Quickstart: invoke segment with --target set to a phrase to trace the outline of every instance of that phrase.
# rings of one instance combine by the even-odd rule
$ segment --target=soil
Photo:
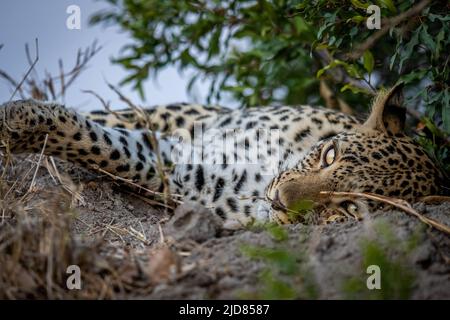
[[[288,225],[275,230],[281,237],[263,227],[256,227],[236,231],[222,230],[219,222],[207,209],[193,203],[187,203],[178,208],[174,214],[154,206],[145,198],[127,190],[108,178],[90,174],[72,165],[58,163],[60,170],[69,174],[78,187],[81,198],[74,202],[76,217],[73,227],[75,234],[89,242],[102,237],[108,244],[138,251],[157,251],[164,247],[176,256],[173,274],[165,274],[158,278],[158,268],[154,269],[154,286],[145,293],[129,292],[125,298],[166,299],[228,299],[251,298],[302,298],[337,299],[373,297],[374,291],[367,289],[348,289],[348,283],[365,283],[368,276],[366,266],[371,257],[366,246],[372,244],[381,248],[381,277],[386,276],[378,298],[450,299],[450,237],[425,225],[416,218],[398,210],[386,210],[375,212],[361,221],[353,221],[323,225]],[[450,227],[450,202],[435,205],[415,204],[414,208],[423,214]],[[248,253],[248,248],[267,250],[276,249],[295,257],[293,270],[283,271],[283,263],[273,259],[255,256]],[[45,168],[41,168],[36,179],[36,188],[44,189],[56,184]],[[409,282],[394,275],[413,274]],[[404,295],[400,292],[404,286],[409,288]],[[268,274],[272,274],[272,281],[266,279]],[[152,256],[157,262],[157,254]]]

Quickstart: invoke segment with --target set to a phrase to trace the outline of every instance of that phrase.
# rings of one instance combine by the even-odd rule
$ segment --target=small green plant
[[[260,273],[260,279],[263,284],[263,288],[259,298],[272,300],[287,299],[295,299],[298,295],[296,291],[291,284],[286,281],[282,281],[273,271],[269,269],[266,269]]]
[[[277,244],[273,247],[256,246],[246,244],[242,245],[240,249],[243,254],[251,259],[263,261],[265,266],[259,275],[259,281],[262,289],[255,294],[243,293],[243,298],[262,299],[313,299],[318,297],[318,292],[314,277],[309,267],[307,255],[304,250],[298,250],[293,252],[288,246],[288,233],[284,227],[271,223],[262,226],[265,230]]]
[[[449,135],[439,128],[426,116],[422,121],[424,127],[422,131],[418,136],[418,141],[427,152],[442,169],[445,174],[450,174],[450,140]]]
[[[314,214],[313,207],[314,207],[314,203],[312,200],[302,199],[298,201],[297,201],[289,207],[289,218],[293,221],[309,222],[312,218]]]
[[[402,241],[398,239],[389,226],[386,223],[380,222],[373,227],[377,235],[377,240],[366,238],[361,241],[361,249],[362,257],[361,270],[360,274],[345,280],[343,286],[343,291],[346,298],[353,299],[406,299],[410,298],[415,279],[415,274],[409,266],[408,257],[411,252],[417,245],[418,241],[423,234],[423,228],[419,227],[407,240]],[[378,266],[381,272],[380,283],[382,288],[369,290],[366,281],[369,276],[366,272],[367,268],[373,265]]]
[[[288,239],[288,234],[286,230],[281,226],[275,223],[269,223],[267,224],[266,224],[265,228],[274,240],[279,241],[284,241]]]

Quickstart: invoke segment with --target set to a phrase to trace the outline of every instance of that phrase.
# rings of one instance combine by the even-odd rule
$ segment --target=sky
[[[112,108],[121,108],[126,107],[108,87],[105,80],[112,84],[117,85],[129,73],[120,66],[112,64],[110,58],[118,56],[123,45],[131,42],[129,35],[115,27],[107,27],[100,25],[92,26],[88,24],[89,17],[94,13],[108,6],[104,1],[86,0],[0,0],[0,44],[4,45],[0,52],[0,69],[5,71],[19,81],[27,71],[28,64],[25,52],[25,43],[29,43],[31,56],[34,56],[34,40],[38,37],[39,45],[39,60],[36,66],[37,73],[43,76],[45,69],[54,75],[58,75],[58,61],[61,57],[67,71],[75,63],[76,53],[79,48],[89,47],[96,39],[103,49],[90,61],[88,69],[84,71],[70,88],[66,96],[65,103],[69,106],[81,111],[85,111],[101,108],[101,104],[94,96],[81,92],[85,90],[93,90],[106,100],[111,102]],[[144,88],[146,96],[146,101],[141,101],[137,93],[128,85],[119,89],[133,101],[145,106],[178,102],[204,102],[208,88],[208,83],[199,83],[194,89],[194,94],[189,94],[185,91],[189,80],[189,73],[181,74],[173,67],[169,67],[159,74],[156,82],[152,80],[146,81]],[[66,22],[70,15],[66,11],[70,5],[76,5],[80,8],[81,20],[81,30],[76,30],[67,29]],[[0,78],[0,102],[8,101],[13,91],[10,85],[4,80]]]

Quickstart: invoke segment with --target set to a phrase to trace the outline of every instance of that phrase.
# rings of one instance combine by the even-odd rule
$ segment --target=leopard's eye
[[[348,213],[354,216],[357,216],[358,212],[358,208],[357,205],[351,202],[349,202],[346,209]]]
[[[331,146],[327,148],[323,154],[323,160],[322,158],[323,167],[327,167],[333,164],[335,160],[336,154],[335,147],[336,146],[332,145]]]

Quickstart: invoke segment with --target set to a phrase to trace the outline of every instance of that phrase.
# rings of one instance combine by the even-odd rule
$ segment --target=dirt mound
[[[47,158],[36,171],[36,157],[27,157],[11,166],[2,167],[1,193],[3,214],[0,218],[0,262],[3,267],[0,271],[0,298],[149,298],[153,299],[298,298],[366,298],[385,299],[402,298],[425,299],[450,299],[450,238],[439,231],[431,229],[413,217],[396,210],[377,212],[361,222],[347,222],[328,225],[254,226],[245,230],[235,231],[220,230],[215,217],[209,215],[209,211],[192,203],[178,209],[174,216],[162,207],[156,208],[153,201],[128,191],[110,179],[90,174],[72,165],[59,163],[55,167]],[[450,227],[450,203],[436,205],[417,204],[414,209]],[[68,265],[78,265],[81,271],[82,290],[69,290],[66,285]],[[369,266],[379,267],[381,289],[369,290],[366,285],[372,272],[366,272]]]

